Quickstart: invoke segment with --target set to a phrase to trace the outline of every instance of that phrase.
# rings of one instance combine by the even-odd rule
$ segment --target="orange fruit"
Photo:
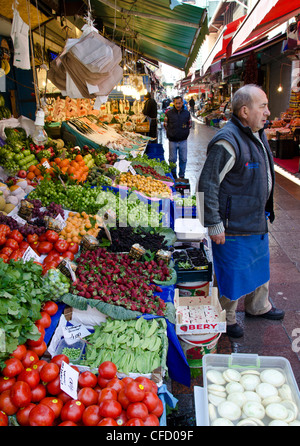
[[[36,167],[35,165],[31,165],[28,170],[30,172],[34,172],[34,171]]]
[[[27,179],[31,180],[35,178],[35,176],[34,172],[30,171],[29,173],[28,171],[26,178],[27,176]]]
[[[83,161],[83,159],[82,155],[78,154],[75,158],[76,161],[78,162]]]

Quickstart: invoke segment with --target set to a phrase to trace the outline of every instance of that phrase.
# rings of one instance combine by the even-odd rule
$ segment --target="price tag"
[[[26,220],[22,218],[18,215],[17,214],[13,214],[9,216],[19,223],[23,225],[24,225],[28,222]]]
[[[66,223],[61,215],[62,214],[58,214],[56,218],[54,219],[58,221],[59,221],[60,225],[61,225],[62,229],[66,226]]]
[[[128,168],[129,171],[134,175],[136,175],[136,172],[134,168],[130,165]]]
[[[46,169],[50,168],[51,167],[48,161],[44,161],[42,164]]]
[[[29,246],[26,250],[23,256],[22,257],[25,262],[30,260],[33,259],[35,261],[40,262],[41,260],[37,253]]]
[[[73,270],[71,265],[70,262],[70,260],[69,262],[67,258],[66,261],[66,266],[67,268],[70,273],[72,281],[75,282],[76,280],[76,276],[74,270]]]
[[[61,365],[60,372],[60,386],[61,390],[68,394],[72,398],[76,400],[77,400],[77,396],[78,382],[79,372],[78,372],[68,364],[64,361],[63,360]]]
[[[76,325],[68,326],[63,327],[63,335],[66,342],[69,345],[73,344],[83,337],[90,335],[90,333],[84,325],[80,324]]]
[[[122,160],[126,159],[126,155],[118,155],[118,159]]]

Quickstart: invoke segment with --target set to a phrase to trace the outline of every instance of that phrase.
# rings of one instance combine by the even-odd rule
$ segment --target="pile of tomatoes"
[[[5,263],[9,262],[11,260],[17,260],[23,256],[25,252],[29,245],[29,243],[25,241],[23,236],[19,230],[15,229],[11,230],[9,226],[1,223],[0,228],[0,258],[2,258]]]
[[[106,361],[99,365],[97,375],[89,371],[79,372],[77,399],[73,399],[60,388],[60,368],[63,361],[69,363],[68,357],[62,354],[56,355],[48,362],[37,357],[33,360],[31,351],[24,348],[18,348],[18,352],[14,353],[2,370],[0,378],[0,426],[9,425],[8,416],[15,416],[19,425],[24,426],[159,426],[159,418],[163,412],[163,404],[157,394],[157,385],[150,379],[140,376],[135,379],[128,377],[120,379],[116,376],[117,369],[114,363]]]
[[[72,242],[70,243],[63,239],[59,237],[58,233],[53,230],[47,230],[44,234],[40,235],[34,234],[28,235],[27,240],[34,251],[40,256],[46,256],[43,261],[43,269],[44,275],[50,268],[56,268],[63,258],[68,258],[71,260],[73,260],[79,249],[79,244]]]

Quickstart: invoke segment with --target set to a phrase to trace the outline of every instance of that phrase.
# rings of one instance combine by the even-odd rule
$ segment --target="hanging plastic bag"
[[[11,31],[11,36],[13,43],[14,48],[14,52],[13,65],[18,68],[26,70],[30,70],[31,68],[30,64],[29,45],[29,40],[28,36],[29,26],[24,22],[20,16],[18,11],[13,8],[13,19]]]

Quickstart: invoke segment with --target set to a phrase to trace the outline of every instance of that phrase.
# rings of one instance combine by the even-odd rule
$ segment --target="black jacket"
[[[190,112],[187,109],[183,108],[178,112],[175,108],[171,108],[165,115],[165,124],[167,131],[167,138],[171,141],[177,142],[185,140],[188,138],[190,130],[191,122]]]

